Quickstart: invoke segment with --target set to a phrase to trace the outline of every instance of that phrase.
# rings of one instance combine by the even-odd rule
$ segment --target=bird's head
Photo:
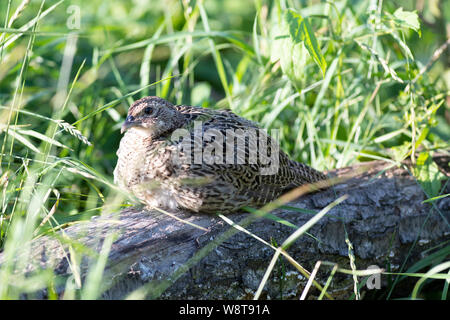
[[[182,125],[184,117],[183,114],[178,111],[173,104],[161,98],[154,96],[149,96],[136,101],[130,106],[126,119],[121,128],[121,133],[133,128],[143,131],[150,135],[152,137],[157,137],[174,130]]]

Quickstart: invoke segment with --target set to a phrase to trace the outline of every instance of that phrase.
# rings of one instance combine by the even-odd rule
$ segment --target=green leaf
[[[428,152],[420,153],[413,171],[414,175],[417,179],[428,196],[429,197],[433,197],[438,196],[441,186],[441,180],[447,179],[439,170],[436,164],[432,159]]]
[[[191,101],[192,105],[199,106],[201,106],[203,102],[207,101],[210,97],[211,93],[211,87],[209,83],[205,82],[200,82],[195,85],[193,89],[192,88]]]
[[[398,25],[412,29],[418,33],[419,33],[420,36],[420,24],[418,16],[416,12],[416,11],[411,12],[407,11],[403,11],[403,7],[400,7],[394,12],[395,22]]]
[[[284,74],[288,76],[291,81],[299,88],[301,87],[301,83],[305,76],[304,68],[308,59],[308,53],[303,43],[294,44],[294,43],[289,34],[287,23],[284,21],[279,25],[275,25],[272,31],[271,62],[275,62],[279,60],[281,68]]]
[[[401,145],[395,146],[391,148],[393,159],[396,162],[400,162],[404,160],[408,155],[410,151],[411,147],[411,143],[409,142],[405,142]]]
[[[450,193],[446,193],[448,194],[445,194],[438,196],[430,198],[426,200],[422,201],[422,203],[427,203],[435,201],[443,198],[448,197],[450,196]]]
[[[17,130],[20,134],[25,135],[32,136],[44,141],[48,142],[50,144],[54,145],[58,147],[65,148],[72,150],[72,149],[51,138],[46,136],[46,135],[40,133],[32,130],[19,130],[21,129]]]
[[[41,153],[37,147],[34,144],[14,130],[10,130],[9,132],[8,130],[8,134],[12,136],[20,142],[32,150],[36,153]]]
[[[382,58],[381,57],[377,52],[370,47],[365,44],[358,41],[356,41],[360,47],[370,52],[377,60],[381,65],[385,71],[385,72],[390,74],[393,79],[403,84],[403,80],[397,76],[397,74],[394,69],[393,69],[388,65],[387,61]]]
[[[287,22],[290,36],[294,44],[298,44],[303,43],[306,48],[313,59],[320,68],[324,76],[327,66],[326,62],[320,50],[317,40],[307,19],[304,19],[301,15],[291,9],[287,9],[285,16],[285,21]]]

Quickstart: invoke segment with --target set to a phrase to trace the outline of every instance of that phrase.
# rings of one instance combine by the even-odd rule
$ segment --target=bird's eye
[[[151,107],[147,107],[144,109],[144,113],[147,115],[149,115],[153,112],[153,108]]]

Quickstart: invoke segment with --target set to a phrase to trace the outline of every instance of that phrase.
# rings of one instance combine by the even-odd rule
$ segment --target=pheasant
[[[168,209],[182,208],[195,212],[213,213],[217,212],[226,213],[236,211],[245,206],[259,207],[275,199],[292,188],[326,179],[324,174],[303,164],[292,160],[280,149],[274,139],[254,123],[227,110],[216,110],[184,105],[175,105],[159,97],[150,96],[138,100],[131,105],[121,131],[124,135],[121,140],[117,153],[118,159],[114,172],[114,182],[120,187],[132,193],[145,204]]]

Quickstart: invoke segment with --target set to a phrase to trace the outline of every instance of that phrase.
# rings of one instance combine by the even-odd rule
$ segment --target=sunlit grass
[[[441,64],[432,68],[432,53],[423,49],[435,50],[441,43],[423,27],[419,39],[413,16],[403,22],[401,15],[394,16],[399,3],[366,1],[353,5],[343,1],[305,1],[305,7],[293,1],[153,1],[134,7],[132,1],[111,2],[98,0],[80,1],[80,29],[68,29],[70,1],[7,1],[0,2],[0,245],[5,261],[0,267],[0,298],[15,299],[47,287],[48,298],[57,298],[53,274],[47,270],[28,278],[13,271],[27,261],[27,243],[44,234],[69,242],[70,267],[74,275],[64,283],[64,299],[95,299],[101,297],[103,271],[114,234],[108,237],[83,281],[80,272],[81,257],[89,253],[58,233],[66,226],[101,214],[118,213],[127,201],[111,180],[120,136],[119,129],[131,101],[146,95],[158,95],[175,103],[196,104],[212,108],[228,108],[268,129],[279,129],[281,147],[296,160],[307,163],[320,170],[338,168],[369,159],[382,159],[396,165],[406,158],[418,159],[413,173],[436,211],[434,201],[446,196],[437,167],[430,160],[432,151],[449,150],[450,131],[444,117],[445,99],[450,89],[440,75]],[[432,261],[425,258],[407,270],[402,267],[385,296],[390,298],[398,282],[407,277],[421,277],[410,296],[417,299],[426,278],[447,279],[441,293],[442,299],[447,297],[449,276],[442,276],[448,266],[444,260],[448,254],[447,243]],[[144,286],[129,296],[134,298],[157,297],[172,283],[222,241],[240,231],[231,227],[228,231],[201,251],[158,288]],[[302,19],[285,18],[289,7],[308,20],[308,30],[302,34],[306,47],[288,29]],[[303,262],[294,260],[284,251],[286,243],[277,248],[266,242],[276,252],[257,293],[258,297],[280,254],[299,270]],[[321,289],[321,297],[331,298],[327,291],[334,275],[349,271],[342,266],[322,262],[318,268],[331,267],[328,282]],[[305,236],[307,226],[291,226],[295,236]],[[265,218],[289,225],[266,210]],[[429,53],[420,60],[415,54]],[[355,283],[357,292],[364,282]],[[19,251],[25,253],[14,259]]]

